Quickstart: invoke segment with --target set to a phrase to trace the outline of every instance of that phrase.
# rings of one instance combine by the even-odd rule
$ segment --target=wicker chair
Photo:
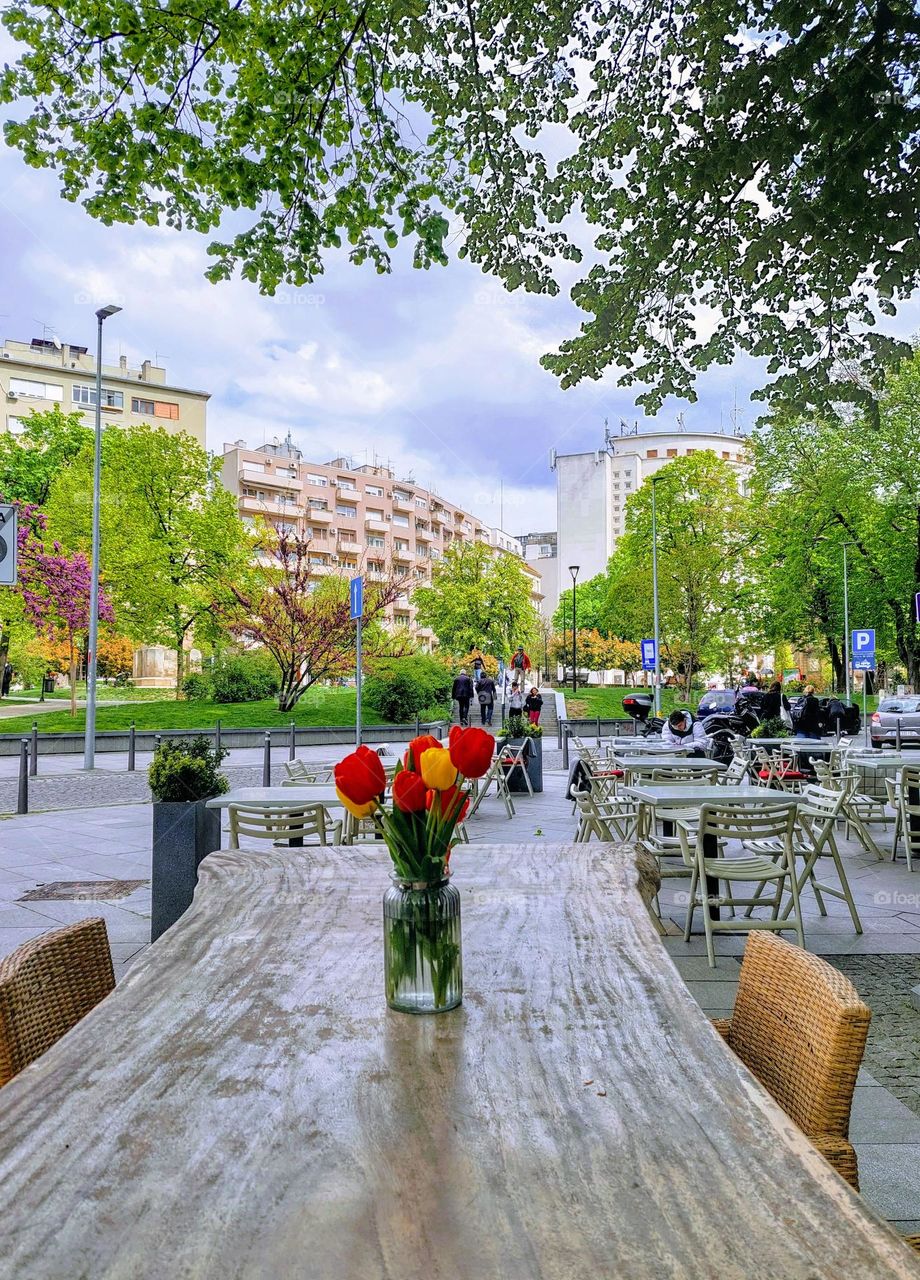
[[[854,1089],[865,1046],[871,1014],[848,979],[822,959],[772,935],[754,933],[747,940],[733,1016],[714,1023],[730,1047],[831,1164],[854,1189],[859,1190],[856,1152],[849,1141],[848,1130]]]
[[[22,944],[0,963],[0,1086],[5,1084],[48,1049],[115,988],[114,975],[105,922],[102,918],[92,918],[48,932]]]

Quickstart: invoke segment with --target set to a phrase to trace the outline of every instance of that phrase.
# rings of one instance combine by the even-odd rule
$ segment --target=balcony
[[[352,538],[339,538],[337,545],[337,550],[341,553],[359,553],[362,549],[362,545]]]
[[[309,566],[310,574],[316,576],[327,576],[333,572],[333,568],[325,562],[311,562]]]
[[[332,525],[334,514],[331,510],[325,510],[311,507],[306,510],[305,516],[308,521],[314,524]]]
[[[412,495],[398,495],[395,491],[392,500],[393,509],[402,512],[410,512],[414,510],[414,499]]]
[[[259,487],[266,487],[285,490],[291,492],[299,492],[303,490],[303,481],[288,476],[276,473],[252,471],[244,467],[240,473],[241,482],[254,484]]]
[[[415,557],[413,552],[409,549],[394,549],[392,555],[394,562],[411,564]]]
[[[417,524],[415,531],[416,540],[421,540],[427,542],[432,542],[434,536],[428,528]]]
[[[368,532],[377,533],[385,533],[389,531],[389,525],[385,520],[367,515],[364,521],[365,528]]]

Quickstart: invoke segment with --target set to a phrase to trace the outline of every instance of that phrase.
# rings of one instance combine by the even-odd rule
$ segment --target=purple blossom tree
[[[46,523],[44,515],[39,509],[28,504],[19,504],[19,521],[17,535],[19,559],[19,587],[26,617],[38,632],[52,642],[65,646],[69,657],[69,676],[72,714],[76,714],[76,682],[79,639],[88,632],[90,623],[91,565],[84,552],[65,554],[57,540],[48,551],[43,540]],[[114,611],[107,595],[100,587],[99,600],[99,621],[114,622]]]

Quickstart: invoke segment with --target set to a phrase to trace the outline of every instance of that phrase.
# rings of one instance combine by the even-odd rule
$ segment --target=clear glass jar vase
[[[462,1001],[461,895],[447,877],[432,883],[407,880],[391,874],[392,885],[386,892],[383,902],[385,980],[388,1006],[396,1010],[411,1013],[440,1013],[457,1007]]]

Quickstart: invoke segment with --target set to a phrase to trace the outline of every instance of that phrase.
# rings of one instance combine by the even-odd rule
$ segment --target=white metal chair
[[[265,840],[275,843],[288,843],[324,845],[340,843],[342,835],[342,822],[334,819],[322,804],[298,804],[294,809],[284,805],[259,807],[231,804],[228,809],[230,848],[240,849],[240,837]]]
[[[572,790],[579,815],[579,820],[574,838],[575,842],[588,842],[593,836],[602,841],[611,843],[626,842],[634,838],[638,816],[637,805],[633,802],[620,797],[598,801],[590,790]]]
[[[499,771],[504,774],[506,785],[517,769],[520,771],[529,794],[532,798],[534,794],[527,767],[526,758],[529,744],[527,739],[516,747],[507,744],[501,748],[498,755]]]
[[[908,867],[911,871],[913,857],[920,857],[920,803],[911,800],[911,793],[920,798],[920,765],[905,765],[901,771],[899,786],[899,807],[901,818],[901,828],[907,856]]]
[[[894,830],[892,846],[892,861],[896,861],[899,841],[902,835],[903,818],[901,810],[899,789],[900,777],[896,778],[886,777],[884,783],[886,790],[887,803],[894,813]],[[909,847],[905,842],[905,847],[909,871],[913,871],[911,852]]]
[[[695,832],[685,824],[678,824],[684,861],[692,872],[684,939],[689,940],[696,908],[702,907],[709,965],[715,967],[714,936],[721,933],[743,933],[755,929],[795,931],[799,945],[805,946],[792,846],[795,804],[791,802],[754,809],[734,807],[730,805],[705,804],[700,808],[698,826]],[[727,919],[713,917],[713,908],[758,905],[760,897],[737,896],[731,889],[735,883],[759,885],[760,891],[768,882],[775,885],[770,919],[731,916]],[[724,856],[724,845],[731,840],[746,842],[761,840],[778,841],[778,850],[765,855],[747,852],[741,856]],[[781,916],[782,896],[788,884],[795,908],[791,915]],[[712,846],[720,850],[716,857],[706,853]],[[721,893],[720,884],[725,884],[727,892]]]
[[[500,755],[496,755],[488,771],[480,781],[479,786],[472,798],[464,823],[468,823],[475,814],[490,788],[494,783],[497,796],[502,800],[509,820],[513,818],[516,812],[506,777],[501,767]]]
[[[334,766],[330,764],[309,764],[301,760],[296,760],[283,762],[287,777],[281,784],[287,786],[307,785],[317,783],[331,782],[334,777]]]

